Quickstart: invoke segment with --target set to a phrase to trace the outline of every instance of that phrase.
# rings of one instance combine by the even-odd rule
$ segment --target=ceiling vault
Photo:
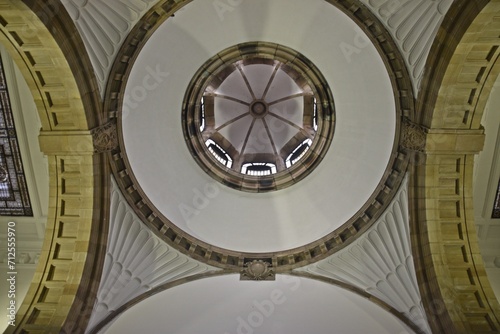
[[[125,87],[135,61],[148,40],[162,24],[173,17],[181,20],[183,7],[196,0],[116,0],[116,7],[99,0],[77,1],[0,0],[0,41],[19,67],[32,93],[42,125],[39,140],[41,151],[49,157],[50,197],[45,239],[38,265],[29,290],[17,314],[17,325],[8,327],[6,333],[97,333],[134,306],[159,293],[187,283],[237,273],[244,280],[271,280],[279,276],[298,276],[340,286],[381,306],[417,333],[475,333],[500,331],[500,306],[486,275],[477,240],[472,203],[474,157],[483,149],[485,135],[481,120],[486,103],[500,70],[497,60],[500,54],[500,0],[377,1],[371,0],[328,0],[364,30],[378,52],[389,75],[395,102],[396,125],[394,142],[387,169],[370,198],[344,225],[319,239],[301,247],[273,252],[241,252],[218,247],[184,231],[162,214],[145,194],[133,173],[125,151],[121,119],[125,101]],[[355,53],[361,45],[356,41],[348,50]]]

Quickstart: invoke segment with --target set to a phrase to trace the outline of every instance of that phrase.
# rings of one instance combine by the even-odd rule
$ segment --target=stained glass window
[[[29,196],[16,131],[11,106],[3,64],[0,57],[0,215],[9,216],[32,216],[33,214]]]
[[[500,180],[497,189],[495,200],[493,207],[492,218],[500,218]]]

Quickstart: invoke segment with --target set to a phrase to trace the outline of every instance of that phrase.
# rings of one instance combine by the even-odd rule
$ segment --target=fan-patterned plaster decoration
[[[426,333],[431,333],[422,303],[418,287],[410,243],[409,224],[408,197],[407,189],[408,185],[408,178],[406,178],[392,203],[385,212],[373,226],[349,246],[325,259],[311,265],[294,270],[300,272],[306,272],[314,275],[318,275],[344,282],[353,285],[382,300],[403,314]]]
[[[124,40],[131,29],[139,20],[158,0],[61,0],[64,6],[74,21],[76,26],[80,33],[83,40],[93,66],[96,76],[101,94],[103,97],[106,82],[112,65],[116,55]]]
[[[135,297],[160,285],[182,278],[211,271],[220,270],[194,260],[170,247],[153,234],[139,219],[128,205],[112,177],[110,216],[110,225],[108,247],[96,303],[86,332],[91,330],[112,312]]]
[[[400,50],[403,55],[411,77],[415,94],[418,92],[424,72],[424,67],[433,41],[443,19],[454,0],[361,0],[381,21],[393,37]]]

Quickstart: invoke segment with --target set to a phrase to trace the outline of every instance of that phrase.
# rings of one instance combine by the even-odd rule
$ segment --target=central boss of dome
[[[333,138],[334,126],[334,105],[332,95],[325,79],[311,61],[296,51],[278,44],[263,42],[250,42],[227,48],[208,60],[197,72],[189,84],[183,103],[182,119],[184,135],[191,154],[203,170],[219,182],[239,190],[253,192],[264,192],[282,189],[296,183],[312,172],[325,155]]]

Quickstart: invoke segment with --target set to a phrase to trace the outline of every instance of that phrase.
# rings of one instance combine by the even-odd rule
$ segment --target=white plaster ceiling
[[[188,283],[156,294],[130,308],[107,329],[106,334],[121,333],[170,333],[183,334],[202,333],[206,334],[261,333],[286,334],[322,333],[335,333],[406,334],[413,333],[401,321],[378,305],[352,292],[333,285],[309,279],[290,276],[278,276],[276,280],[268,282],[240,281],[238,275],[229,275],[208,278]]]
[[[122,121],[125,147],[133,172],[142,188],[153,203],[167,218],[186,232],[210,244],[237,251],[258,252],[278,251],[301,246],[318,239],[345,223],[370,197],[386,169],[394,140],[396,116],[394,99],[388,75],[382,61],[375,48],[357,25],[335,7],[322,0],[301,1],[297,0],[243,1],[223,12],[217,9],[212,2],[195,1],[166,21],[151,37],[138,57],[127,82]],[[218,184],[202,171],[191,156],[184,141],[181,125],[181,104],[188,84],[194,74],[206,60],[227,47],[240,43],[257,40],[278,43],[292,48],[302,53],[318,67],[330,85],[336,105],[336,128],[332,144],[324,160],[306,179],[287,189],[263,194],[243,193]],[[345,52],[346,45],[355,45],[361,48],[351,54]]]

